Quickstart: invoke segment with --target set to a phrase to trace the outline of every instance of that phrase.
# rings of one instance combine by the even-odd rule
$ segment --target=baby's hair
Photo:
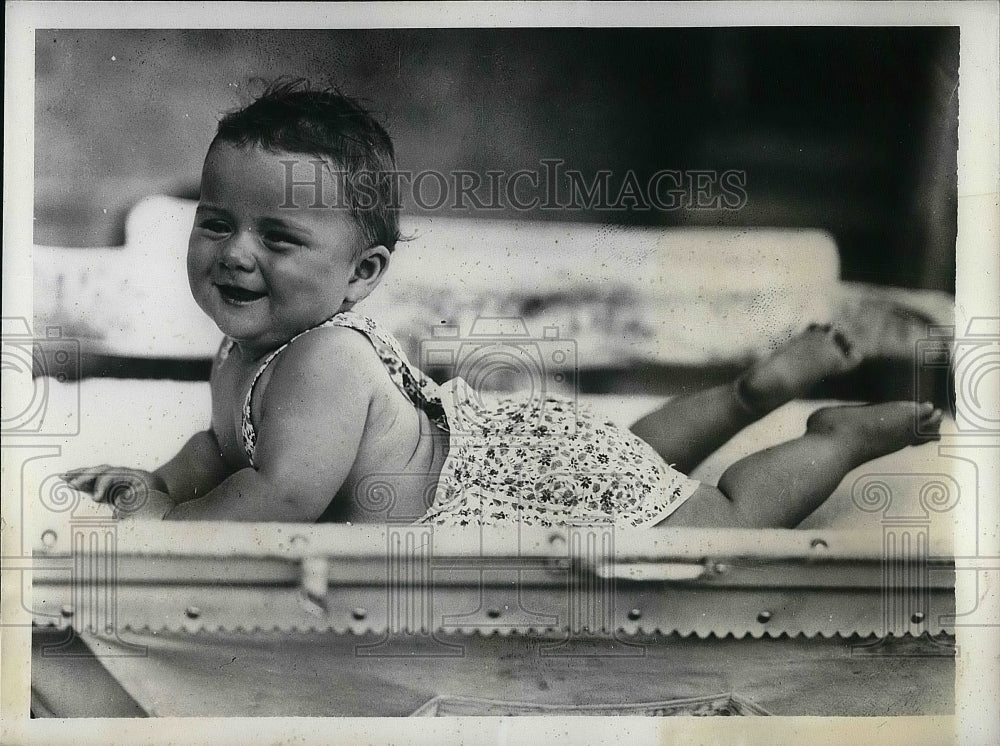
[[[253,145],[267,150],[310,155],[328,161],[344,171],[344,177],[336,182],[344,187],[344,194],[336,196],[339,203],[346,203],[369,246],[384,245],[391,253],[400,239],[398,185],[393,144],[387,132],[357,100],[344,95],[334,87],[318,88],[305,79],[279,79],[248,105],[227,114],[220,120],[215,140],[240,146]]]

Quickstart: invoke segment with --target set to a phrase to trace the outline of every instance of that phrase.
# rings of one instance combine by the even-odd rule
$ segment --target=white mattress
[[[33,462],[25,476],[32,494],[51,493],[58,483],[52,475],[71,468],[105,463],[152,469],[169,459],[193,432],[208,426],[210,403],[208,383],[158,380],[94,379],[64,385],[48,378],[48,414],[54,418],[71,415],[79,404],[80,433],[51,440],[59,449],[58,455]],[[937,537],[951,536],[953,512],[935,513],[921,508],[918,492],[920,474],[952,474],[962,494],[976,495],[975,472],[964,462],[939,455],[936,444],[905,450],[869,463],[850,473],[827,502],[803,523],[801,528],[871,528],[886,516],[861,510],[852,499],[852,487],[860,480],[883,474],[899,488],[894,491],[893,515],[926,515]],[[728,465],[748,454],[802,434],[807,415],[816,408],[833,402],[792,402],[743,431],[690,475],[713,485]],[[621,426],[627,426],[664,400],[654,396],[582,395],[579,401]],[[45,497],[36,504],[36,516],[43,524],[57,517],[47,513]],[[80,511],[104,510],[88,500],[80,502]],[[954,432],[954,421],[947,417],[942,430]]]

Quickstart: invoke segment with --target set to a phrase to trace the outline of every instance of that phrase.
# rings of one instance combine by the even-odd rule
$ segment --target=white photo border
[[[3,315],[31,318],[34,119],[34,30],[38,28],[306,28],[550,26],[956,26],[960,28],[957,281],[956,329],[964,329],[972,318],[1000,317],[1000,276],[997,251],[1000,244],[1000,143],[998,4],[991,2],[792,2],[606,3],[222,3],[13,2],[6,5],[5,85]],[[253,719],[252,734],[261,743],[427,743],[618,742],[771,743],[1000,743],[996,701],[1000,701],[996,628],[961,629],[954,717],[852,718],[476,718],[420,720],[340,718],[332,719],[281,718]],[[1,627],[3,741],[9,743],[242,743],[248,731],[235,729],[231,720],[208,718],[132,720],[29,720],[30,627]],[[1000,622],[998,590],[993,587],[982,600],[959,572],[956,603],[958,609],[989,606],[987,618]],[[979,505],[982,525],[1000,525],[997,503]],[[979,463],[983,484],[1000,484],[997,462]],[[21,528],[4,520],[1,532],[5,548]],[[1000,559],[1000,538],[990,546],[979,545],[979,552]],[[3,618],[22,613],[5,593]],[[959,535],[955,552],[962,555],[974,537]],[[4,507],[21,498],[4,487]]]

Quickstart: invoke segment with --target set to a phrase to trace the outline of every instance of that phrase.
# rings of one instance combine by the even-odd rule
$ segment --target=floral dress
[[[597,418],[571,398],[550,395],[501,398],[478,393],[459,377],[440,385],[409,363],[397,340],[368,317],[352,312],[341,312],[315,328],[338,325],[359,331],[370,341],[396,386],[433,424],[449,434],[449,450],[430,507],[416,523],[443,525],[519,525],[550,526],[606,524],[632,528],[650,527],[668,517],[700,484],[673,469],[645,442],[630,432]],[[245,451],[252,465],[257,434],[251,420],[251,401],[256,384],[268,364],[310,328],[270,354],[260,366],[247,393],[242,412],[242,437]],[[223,347],[223,357],[232,344]]]

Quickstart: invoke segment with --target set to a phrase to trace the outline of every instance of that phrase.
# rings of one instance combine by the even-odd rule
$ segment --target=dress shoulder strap
[[[416,407],[425,411],[432,422],[444,430],[448,430],[446,417],[441,402],[437,384],[420,370],[411,366],[397,340],[369,317],[350,311],[339,313],[320,324],[300,333],[268,355],[263,361],[256,372],[245,397],[242,412],[242,436],[244,448],[251,465],[254,465],[254,454],[257,436],[251,417],[251,403],[257,383],[267,366],[282,352],[297,339],[313,330],[330,326],[339,326],[353,329],[361,333],[370,341],[394,384]]]

